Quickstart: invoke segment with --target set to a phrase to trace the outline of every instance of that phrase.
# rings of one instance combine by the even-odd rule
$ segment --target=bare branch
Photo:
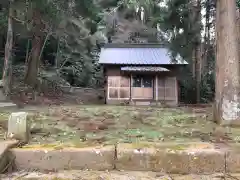
[[[15,17],[11,16],[12,19],[23,24],[27,23],[25,22],[27,21],[23,21]]]

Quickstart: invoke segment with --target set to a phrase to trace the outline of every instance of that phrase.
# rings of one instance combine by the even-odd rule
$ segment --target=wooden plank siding
[[[153,100],[153,87],[151,88],[146,88],[136,87],[132,87],[132,99],[135,100],[139,99],[146,100]]]
[[[162,102],[172,101],[172,103],[178,103],[178,95],[177,78],[175,77],[159,77],[158,75],[158,100]]]
[[[173,105],[178,104],[178,90],[176,77],[172,74],[161,73],[155,74],[157,73],[152,73],[153,82],[152,83],[152,87],[143,87],[145,88],[137,87],[132,87],[133,82],[131,78],[135,73],[124,73],[120,71],[120,68],[113,67],[106,70],[106,80],[107,80],[105,92],[106,92],[106,104],[120,104],[121,102],[139,101],[143,100],[144,101],[148,100],[149,101],[155,101],[168,104],[169,103]],[[137,73],[140,75],[143,73]]]

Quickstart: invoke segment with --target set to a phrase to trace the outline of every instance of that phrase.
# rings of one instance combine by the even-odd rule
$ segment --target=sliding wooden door
[[[134,75],[136,76],[131,76],[133,77],[132,82],[132,99],[148,99],[153,99],[153,78],[152,76],[138,75]]]

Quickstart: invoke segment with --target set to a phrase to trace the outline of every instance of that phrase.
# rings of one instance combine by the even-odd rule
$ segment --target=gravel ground
[[[8,175],[4,175],[0,176],[0,180],[220,180],[224,179],[229,180],[234,179],[238,179],[240,176],[236,175],[225,175],[221,174],[207,175],[165,175],[160,173],[148,172],[141,172],[113,171],[109,172],[91,171],[61,171],[63,172],[54,173],[50,173],[28,172],[19,172]]]

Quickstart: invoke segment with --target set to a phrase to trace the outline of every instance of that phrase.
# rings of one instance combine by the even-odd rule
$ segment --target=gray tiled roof
[[[125,65],[123,64],[130,65],[159,65],[178,64],[188,64],[188,63],[180,58],[180,56],[173,61],[167,48],[165,48],[158,44],[106,44],[101,50],[99,62],[101,64],[120,64]]]
[[[166,68],[160,67],[146,66],[142,67],[144,66],[124,66],[126,67],[121,67],[121,70],[124,71],[142,71],[151,72],[155,72],[170,71]]]

